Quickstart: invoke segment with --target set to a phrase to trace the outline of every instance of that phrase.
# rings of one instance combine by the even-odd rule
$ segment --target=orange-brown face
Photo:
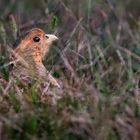
[[[50,46],[53,41],[58,39],[55,35],[47,34],[42,30],[38,28],[35,28],[31,30],[20,43],[16,49],[15,50],[16,53],[24,59],[28,61],[42,62],[42,60],[47,53],[48,53],[49,49]]]

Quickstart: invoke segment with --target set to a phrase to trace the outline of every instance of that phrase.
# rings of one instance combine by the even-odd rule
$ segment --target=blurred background
[[[76,140],[82,139],[97,140],[130,140],[132,139],[139,140],[140,136],[140,49],[140,0],[124,0],[126,1],[118,0],[46,0],[25,0],[21,1],[17,0],[0,0],[0,66],[0,70],[6,80],[8,77],[8,69],[2,66],[6,64],[8,55],[7,48],[12,46],[21,34],[35,27],[41,28],[48,33],[54,33],[59,37],[59,41],[53,45],[48,55],[44,61],[46,68],[51,71],[54,76],[58,79],[64,87],[63,95],[70,95],[61,101],[56,109],[58,112],[51,111],[44,105],[40,105],[39,99],[34,100],[32,96],[25,107],[17,97],[5,97],[0,106],[0,139],[36,139],[63,140],[61,139]],[[40,111],[45,113],[41,115],[37,115]],[[30,113],[31,107],[33,109],[31,115]],[[12,120],[16,121],[13,125]],[[33,93],[33,91],[27,91],[28,92]]]

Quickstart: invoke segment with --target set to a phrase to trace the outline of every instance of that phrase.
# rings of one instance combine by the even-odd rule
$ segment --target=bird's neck
[[[16,73],[21,74],[21,73],[25,73],[30,76],[37,77],[42,77],[44,76],[45,78],[46,73],[46,69],[43,63],[42,64],[42,60],[40,56],[39,58],[39,53],[34,54],[33,52],[33,54],[28,56],[29,55],[25,55],[23,52],[22,54],[18,53],[17,54],[19,57],[19,61],[17,61],[15,68]]]
[[[32,65],[32,63],[37,64],[42,64],[42,48],[36,45],[34,45],[31,47],[29,43],[28,45],[23,43],[25,45],[20,45],[15,51],[15,52],[18,56],[19,57],[20,57],[26,61],[28,63]]]

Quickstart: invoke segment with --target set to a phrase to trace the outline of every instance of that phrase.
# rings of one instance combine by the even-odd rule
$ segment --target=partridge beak
[[[58,37],[54,36],[56,35],[50,34],[45,34],[46,39],[47,37],[48,42],[50,42],[50,43],[56,40],[58,40]]]

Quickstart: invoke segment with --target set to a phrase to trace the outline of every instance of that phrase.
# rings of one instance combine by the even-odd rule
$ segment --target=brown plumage
[[[32,84],[32,81],[37,81],[41,86],[45,87],[45,85],[53,85],[60,88],[60,86],[56,80],[47,70],[43,64],[42,61],[47,53],[48,53],[50,47],[53,41],[57,40],[58,39],[55,35],[47,34],[42,30],[38,28],[35,28],[31,30],[22,38],[21,39],[19,43],[14,50],[11,51],[11,56],[10,58],[13,63],[14,64],[10,70],[10,80],[17,81],[25,85]]]
[[[11,58],[16,62],[14,67],[12,68],[11,75],[26,82],[29,80],[27,79],[35,79],[40,82],[45,82],[49,81],[51,84],[59,87],[59,85],[58,83],[51,75],[46,69],[42,62],[42,61],[47,53],[48,53],[50,46],[52,43],[54,41],[58,39],[55,35],[47,34],[42,30],[38,28],[33,28],[35,29],[30,30],[27,34],[20,42],[16,48],[14,49],[13,54],[14,57]]]

